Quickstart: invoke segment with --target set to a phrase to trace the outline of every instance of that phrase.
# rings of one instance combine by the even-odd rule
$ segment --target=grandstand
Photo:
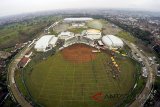
[[[102,37],[101,32],[100,30],[93,29],[89,29],[85,31],[87,32],[84,33],[84,36],[88,37],[86,38],[95,39],[100,39]]]
[[[81,43],[93,46],[94,44],[94,40],[91,39],[87,37],[81,36],[76,36],[68,38],[65,40],[64,47],[66,47],[73,44],[77,43]]]

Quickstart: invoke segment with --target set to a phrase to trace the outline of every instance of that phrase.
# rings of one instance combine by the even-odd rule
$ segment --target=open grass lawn
[[[35,65],[35,66],[31,73],[25,71],[25,75],[28,88],[35,101],[47,107],[103,107],[108,107],[115,106],[119,101],[123,99],[124,96],[123,95],[128,93],[131,88],[132,88],[134,84],[134,80],[133,76],[136,69],[135,67],[135,63],[129,59],[128,58],[122,59],[118,59],[117,62],[119,64],[121,72],[120,73],[120,78],[117,80],[113,78],[112,71],[112,67],[108,64],[110,61],[110,56],[104,53],[97,53],[96,57],[97,58],[92,61],[83,63],[75,63],[68,61],[65,60],[62,55],[60,51],[53,56],[51,56],[47,59]],[[91,97],[98,93],[102,93],[104,95],[101,95],[102,101],[98,102]],[[109,95],[111,94],[121,94],[122,96],[120,97],[113,97],[115,98],[105,97],[105,95]]]
[[[85,30],[87,29],[85,28],[72,28],[67,30],[76,34],[79,33],[80,34]]]
[[[104,25],[105,24],[107,23],[103,20],[95,20],[87,22],[87,26],[90,28],[102,30],[102,29]]]
[[[129,33],[124,31],[121,31],[117,34],[115,35],[117,36],[124,39],[129,41],[133,43],[136,43],[136,38]]]

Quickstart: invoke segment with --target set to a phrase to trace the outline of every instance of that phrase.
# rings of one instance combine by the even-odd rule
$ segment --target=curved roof
[[[67,31],[66,32],[62,32],[59,34],[65,36],[69,36],[73,33],[68,31]]]
[[[46,35],[41,37],[36,43],[35,48],[46,48],[48,46],[51,40],[51,43],[55,42],[58,39],[54,35]],[[53,39],[54,36],[55,38]],[[53,39],[53,40],[52,40]],[[55,40],[54,40],[55,39]]]
[[[87,33],[101,33],[101,31],[99,30],[93,29],[89,29],[88,28]]]
[[[102,42],[107,46],[116,48],[123,47],[124,44],[122,40],[119,38],[113,35],[107,35],[102,37]]]
[[[78,18],[65,18],[64,21],[86,21],[93,20],[93,18],[85,17],[80,17]]]

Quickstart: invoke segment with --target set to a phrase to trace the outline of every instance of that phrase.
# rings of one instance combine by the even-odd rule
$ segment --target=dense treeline
[[[109,21],[114,24],[126,31],[131,33],[131,34],[139,39],[140,39],[147,44],[151,44],[153,39],[152,38],[151,33],[149,31],[143,30],[137,27],[134,28],[134,27],[127,25],[119,23],[121,22],[116,21],[112,21],[108,19],[108,21]]]
[[[119,23],[121,22],[115,21],[111,21],[110,19],[106,19],[109,21],[112,23],[113,23],[119,27],[125,30],[130,33],[134,36],[141,40],[146,44],[144,45],[148,45],[152,47],[153,47],[153,49],[159,58],[160,58],[160,46],[154,43],[154,41],[152,37],[152,34],[148,31],[143,30],[137,27],[134,28],[134,27],[123,24]]]

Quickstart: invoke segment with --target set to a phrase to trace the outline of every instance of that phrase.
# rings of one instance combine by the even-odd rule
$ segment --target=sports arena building
[[[46,35],[42,37],[36,42],[34,49],[35,47],[35,50],[41,52],[45,52],[50,50],[54,47],[56,46],[56,41],[57,43],[58,38],[53,35]]]
[[[102,42],[104,43],[105,47],[106,47],[110,49],[115,48],[122,48],[124,45],[123,41],[119,38],[113,35],[106,35],[102,37]]]
[[[102,37],[101,32],[100,30],[93,29],[89,29],[84,32],[84,36],[93,40],[100,39]]]

